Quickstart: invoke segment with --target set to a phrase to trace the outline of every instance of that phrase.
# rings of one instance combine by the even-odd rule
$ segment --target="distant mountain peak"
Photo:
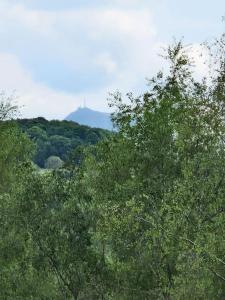
[[[113,128],[110,115],[109,113],[101,112],[91,109],[85,106],[84,107],[80,107],[76,110],[68,115],[65,119],[65,120],[72,121],[76,122],[82,125],[86,125],[91,127],[107,129],[108,130],[112,130]]]

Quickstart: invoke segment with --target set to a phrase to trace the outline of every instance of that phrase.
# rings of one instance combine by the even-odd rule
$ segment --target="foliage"
[[[51,121],[48,121],[40,117],[35,119],[18,119],[17,122],[22,131],[26,133],[37,146],[36,153],[34,158],[34,162],[40,167],[44,168],[47,158],[51,156],[57,156],[64,161],[66,161],[71,152],[79,146],[84,145],[96,144],[100,140],[108,136],[110,132],[106,130],[95,128],[91,128],[87,126],[80,125],[74,122],[68,121],[59,121],[55,120]]]
[[[224,230],[224,201],[225,197],[224,182],[225,175],[224,124],[224,106],[223,99],[225,82],[221,80],[222,68],[211,81],[211,85],[206,85],[206,81],[196,82],[191,73],[189,61],[181,42],[169,47],[166,57],[170,63],[170,73],[166,76],[160,73],[149,82],[149,91],[142,96],[135,98],[132,94],[128,94],[129,101],[124,102],[120,94],[115,94],[111,104],[117,108],[113,119],[119,128],[119,134],[111,139],[97,146],[96,155],[86,159],[86,174],[87,182],[99,214],[96,235],[107,250],[108,263],[112,270],[115,280],[111,290],[112,298],[119,299],[220,299],[224,296],[225,283]]]
[[[55,156],[51,156],[46,160],[45,167],[47,169],[58,169],[62,167],[63,166],[63,162],[59,157]]]
[[[4,192],[9,190],[10,182],[17,180],[17,171],[18,167],[30,158],[33,152],[33,148],[27,137],[18,129],[15,123],[9,120],[16,115],[17,107],[10,102],[12,101],[11,97],[7,97],[3,92],[0,95],[1,98],[0,103],[0,192]]]
[[[29,237],[32,248],[29,259],[35,272],[39,270],[43,269],[47,287],[49,285],[49,294],[56,295],[61,299],[66,299],[82,297],[94,297],[98,291],[98,286],[94,276],[97,268],[98,257],[91,243],[91,226],[92,216],[90,207],[88,207],[84,196],[79,193],[79,187],[73,178],[66,179],[58,173],[46,173],[40,176],[37,172],[26,175],[26,183],[21,186],[17,193],[17,199],[15,199],[15,208],[18,214],[16,227],[24,228]],[[19,199],[23,199],[22,204]]]
[[[168,48],[166,58],[170,64],[169,74],[158,73],[149,83],[148,91],[138,98],[128,93],[128,100],[124,101],[120,93],[113,95],[111,105],[115,108],[114,121],[118,128],[117,134],[111,135],[104,131],[97,131],[68,122],[48,121],[40,119],[18,121],[23,130],[44,149],[55,148],[62,156],[66,153],[76,133],[83,142],[73,148],[63,169],[39,172],[28,159],[32,153],[32,146],[26,136],[11,122],[1,122],[1,140],[5,142],[0,150],[1,179],[0,184],[0,263],[0,290],[3,299],[206,299],[223,299],[225,292],[225,245],[224,241],[225,215],[225,159],[224,136],[225,132],[224,115],[224,57],[219,43],[219,52],[215,51],[217,68],[209,80],[196,81],[191,71],[191,64],[182,43],[178,42]],[[85,149],[84,144],[94,143],[106,134],[107,138]]]

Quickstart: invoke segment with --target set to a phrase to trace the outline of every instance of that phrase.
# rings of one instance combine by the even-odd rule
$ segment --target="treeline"
[[[97,128],[91,128],[87,126],[80,125],[77,123],[69,121],[61,121],[55,120],[49,121],[41,117],[33,119],[18,119],[17,122],[22,131],[26,133],[29,137],[36,145],[36,149],[35,154],[33,159],[35,164],[44,169],[47,159],[52,156],[58,156],[62,161],[66,162],[76,149],[77,147],[90,145],[95,144],[102,139],[108,136],[110,133],[109,131]]]
[[[76,165],[67,163],[68,175],[61,170],[42,173],[35,171],[30,161],[33,146],[27,137],[11,123],[0,123],[1,146],[0,151],[0,263],[0,291],[2,299],[138,299],[223,299],[225,294],[225,151],[224,143],[225,131],[224,117],[225,91],[224,37],[216,45],[216,51],[212,51],[216,69],[209,81],[196,81],[192,74],[189,60],[185,50],[181,43],[176,43],[168,49],[166,57],[170,64],[170,72],[165,76],[161,71],[149,82],[148,91],[138,98],[128,93],[129,102],[118,93],[110,100],[115,109],[114,121],[117,125],[118,134],[109,136],[92,147],[84,148],[82,154],[82,163]],[[6,117],[9,106],[1,105],[0,118]]]

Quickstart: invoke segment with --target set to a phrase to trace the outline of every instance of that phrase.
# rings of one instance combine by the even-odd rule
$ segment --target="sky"
[[[118,90],[124,94],[131,91],[137,94],[144,92],[147,88],[145,79],[151,77],[164,66],[163,60],[159,55],[164,47],[170,43],[174,37],[178,39],[183,38],[185,44],[194,44],[194,49],[198,49],[200,43],[219,35],[223,32],[225,25],[222,21],[225,11],[224,0],[188,0],[52,0],[0,0],[0,90],[15,98],[19,105],[22,117],[33,117],[42,116],[48,119],[62,119],[85,102],[88,107],[101,111],[109,111],[107,100],[109,94]],[[197,68],[200,73],[204,71],[204,67],[201,61],[196,59]]]

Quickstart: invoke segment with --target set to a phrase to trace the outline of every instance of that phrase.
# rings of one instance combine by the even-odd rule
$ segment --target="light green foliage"
[[[170,74],[165,77],[161,72],[149,82],[149,92],[135,99],[132,94],[127,94],[131,104],[125,104],[119,93],[114,95],[112,103],[117,109],[114,119],[119,129],[119,135],[98,146],[97,154],[86,160],[86,173],[87,183],[99,213],[97,225],[97,236],[106,248],[108,263],[115,279],[111,292],[114,299],[221,299],[225,292],[224,221],[225,192],[224,188],[225,166],[224,133],[225,128],[223,107],[224,83],[221,79],[224,69],[222,68],[208,86],[203,82],[196,82],[192,76],[188,58],[181,43],[178,43],[168,49],[167,58],[170,63]]]
[[[23,173],[28,169],[30,164],[29,159],[31,157],[33,148],[28,138],[11,122],[2,122],[12,117],[16,108],[9,105],[10,103],[0,103],[1,110],[0,136],[1,141],[0,154],[0,243],[0,260],[1,264],[0,277],[0,295],[2,299],[31,299],[40,295],[46,294],[46,299],[52,299],[48,297],[47,289],[43,292],[45,283],[43,275],[32,269],[28,256],[31,244],[26,231],[17,225],[16,219],[18,215],[18,211],[15,206],[15,199],[18,187],[23,183]],[[34,283],[39,281],[39,288],[36,288]]]
[[[48,169],[58,169],[62,167],[63,166],[63,162],[59,157],[55,156],[51,156],[46,160],[45,164],[45,168]]]
[[[10,187],[10,182],[16,181],[17,175],[17,169],[32,156],[32,146],[27,138],[17,127],[13,122],[5,121],[15,116],[16,110],[16,106],[12,106],[9,99],[3,94],[1,94],[0,107],[0,191],[8,191]]]
[[[56,294],[61,299],[98,299],[107,294],[105,285],[103,279],[107,274],[107,270],[105,267],[104,255],[97,250],[93,236],[94,225],[96,216],[91,200],[83,185],[83,181],[78,181],[72,177],[65,177],[62,172],[40,174],[36,172],[26,175],[25,182],[19,189],[15,200],[18,217],[16,227],[24,228],[29,236],[33,247],[28,256],[33,268],[37,273],[40,268],[44,270],[45,281],[47,286],[49,286],[49,294]],[[23,199],[22,204],[20,199]]]

